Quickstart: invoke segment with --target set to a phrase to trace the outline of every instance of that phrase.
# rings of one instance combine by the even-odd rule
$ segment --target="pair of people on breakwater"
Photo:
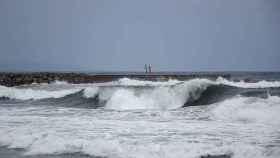
[[[151,73],[152,71],[152,69],[151,64],[147,65],[146,63],[145,65],[145,73]]]

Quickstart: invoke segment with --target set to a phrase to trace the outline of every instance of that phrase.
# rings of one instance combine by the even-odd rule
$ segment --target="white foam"
[[[63,85],[68,84],[70,84],[66,81],[55,80],[55,81],[50,84]]]
[[[224,78],[220,77],[215,81],[219,84],[222,84],[236,87],[245,88],[263,88],[276,87],[280,87],[280,81],[265,81],[265,80],[252,83],[241,81],[238,82],[230,81]]]
[[[118,110],[90,109],[47,106],[22,107],[18,106],[7,107],[0,105],[0,145],[12,148],[22,148],[26,150],[28,155],[73,153],[80,152],[88,155],[112,158],[181,158],[185,157],[194,158],[209,154],[222,154],[233,153],[233,158],[278,158],[280,153],[279,146],[279,132],[280,122],[279,117],[280,97],[270,96],[266,99],[251,97],[237,97],[208,106],[203,106],[180,108],[188,99],[197,99],[208,86],[222,84],[217,81],[212,81],[205,79],[193,79],[182,83],[178,83],[168,86],[164,82],[159,85],[147,88],[145,84],[139,83],[144,87],[128,87],[124,86],[116,87],[99,87],[95,84],[79,85],[74,89],[50,90],[43,90],[11,88],[0,86],[0,95],[20,99],[35,99],[49,97],[61,97],[68,94],[74,93],[82,88],[86,88],[83,93],[84,97],[94,97],[98,95],[100,99],[108,101],[105,108]],[[175,110],[132,111],[132,109],[175,109]]]
[[[68,140],[62,139],[58,137],[53,137],[46,141],[42,140],[37,141],[31,146],[31,150],[26,153],[27,155],[46,154],[55,154],[70,153],[74,153],[78,152],[94,156],[96,156],[112,158],[116,157],[121,158],[186,158],[184,157],[192,158],[196,158],[202,155],[209,155],[207,154],[217,155],[224,154],[233,155],[233,158],[264,158],[263,152],[261,148],[255,147],[240,143],[236,144],[221,146],[213,146],[208,144],[179,142],[159,144],[155,143],[145,143],[141,144],[135,143],[126,143],[122,141],[114,140],[99,139],[95,139],[91,141],[79,139]],[[271,156],[271,158],[277,158],[272,156]]]
[[[143,109],[175,109],[181,107],[190,99],[195,100],[199,98],[201,93],[206,89],[209,85],[214,84],[212,81],[204,79],[195,79],[173,86],[158,86],[153,88],[141,90],[135,89],[136,88],[130,89],[120,88],[112,90],[109,97],[108,94],[102,94],[107,96],[102,98],[109,98],[105,101],[107,101],[105,108],[119,110]]]
[[[217,103],[215,108],[213,111],[214,116],[219,119],[230,121],[237,121],[253,123],[261,123],[278,125],[279,128],[280,126],[280,119],[279,115],[280,109],[280,97],[274,96],[270,96],[266,99],[259,98],[253,97],[235,97],[231,99],[226,100],[220,103]]]
[[[190,99],[197,99],[203,91],[210,85],[226,85],[243,88],[257,88],[280,87],[280,82],[278,81],[271,82],[265,81],[261,81],[254,83],[247,83],[243,81],[235,82],[219,77],[215,82],[207,79],[194,79],[186,81],[182,81],[172,80],[159,82],[157,81],[143,81],[124,78],[117,81],[98,84],[97,83],[91,84],[71,84],[61,81],[57,81],[53,83],[40,85],[40,84],[18,87],[19,88],[0,86],[0,97],[7,97],[13,99],[20,99],[24,100],[31,99],[58,98],[77,92],[80,90],[85,89],[84,94],[85,97],[94,97],[98,94],[104,100],[108,102],[108,107],[116,109],[118,105],[122,109],[131,109],[133,106],[142,109],[171,109],[181,107],[184,103]],[[147,90],[138,91],[139,87]],[[105,92],[102,87],[107,87]],[[130,104],[134,101],[134,105]]]
[[[136,113],[128,111],[123,112],[107,110],[89,109],[78,109],[51,107],[24,107],[23,108],[15,107],[6,108],[0,107],[0,144],[8,146],[10,148],[21,148],[25,149],[27,155],[74,153],[78,152],[94,156],[113,158],[181,158],[185,157],[194,158],[209,154],[228,154],[233,153],[233,158],[277,158],[279,155],[279,148],[266,149],[265,146],[270,145],[277,135],[272,134],[278,130],[277,125],[275,128],[263,126],[256,126],[250,122],[243,125],[243,122],[237,121],[237,123],[232,121],[198,120],[194,117],[190,119],[185,119],[190,116],[184,112],[192,111],[193,116],[198,116],[202,114],[199,110],[195,111],[193,107],[177,110],[179,111],[158,111],[153,113],[160,114],[164,113],[165,121],[161,120],[163,116],[154,116],[139,112]],[[206,107],[194,107],[203,109]]]
[[[174,109],[182,107],[187,101],[191,100],[195,100],[199,98],[201,93],[210,85],[226,85],[238,87],[243,88],[260,88],[277,86],[277,83],[263,81],[256,83],[234,82],[227,80],[223,78],[218,78],[215,82],[207,79],[194,79],[182,82],[173,80],[171,81],[163,82],[141,81],[124,78],[118,81],[118,84],[122,85],[121,87],[117,87],[105,90],[101,88],[98,89],[94,88],[90,88],[84,91],[84,96],[89,97],[95,97],[99,93],[100,99],[107,102],[107,103],[105,108],[119,110],[146,109]],[[144,89],[135,88],[133,87],[127,88],[128,85],[138,86],[142,87],[143,85]],[[153,85],[153,87],[144,87],[149,85]]]
[[[6,97],[12,99],[28,100],[29,99],[38,99],[53,98],[57,98],[64,97],[64,96],[78,92],[81,89],[70,89],[54,91],[40,90],[34,90],[29,88],[25,89],[22,89],[10,87],[0,86],[0,97]]]
[[[173,80],[165,82],[139,81],[125,78],[118,81],[120,85],[129,85],[140,86],[153,85],[156,87],[153,89],[149,89],[140,91],[136,89],[130,89],[120,88],[110,91],[110,94],[106,94],[106,99],[107,103],[106,108],[119,110],[140,109],[173,109],[181,107],[190,99],[195,100],[199,98],[201,93],[210,85],[226,85],[243,88],[259,88],[276,87],[280,87],[280,82],[275,81],[275,82],[262,81],[255,83],[235,82],[227,80],[223,78],[219,77],[216,81],[212,81],[207,79],[194,79],[182,82],[180,81]]]
[[[216,84],[221,84],[226,85],[243,88],[263,88],[276,87],[280,87],[280,81],[268,81],[264,80],[256,82],[248,82],[242,81],[242,80],[237,82],[228,80],[222,77],[218,77],[216,81]],[[167,85],[165,86],[180,84],[180,83],[189,82],[187,81],[170,80],[166,81],[144,81],[126,78],[123,78],[114,83],[117,85],[132,86],[142,86],[149,85],[156,86],[160,86]],[[204,79],[207,80],[210,82],[212,80]]]
[[[167,81],[148,81],[132,79],[126,78],[122,78],[115,82],[115,84],[125,86],[162,86],[166,85],[164,86],[179,84],[177,83],[182,83],[182,81],[175,80],[171,79]]]
[[[83,97],[89,98],[93,98],[98,94],[99,88],[97,87],[91,87],[84,89],[83,95],[85,96]]]

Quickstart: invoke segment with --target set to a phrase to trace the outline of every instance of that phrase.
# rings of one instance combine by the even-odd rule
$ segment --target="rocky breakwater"
[[[45,72],[47,73],[0,73],[0,85],[4,85],[9,87],[23,85],[23,84],[42,83],[50,83],[56,81],[66,81],[70,83],[87,83],[96,82],[109,81],[113,79],[114,78],[109,77],[95,76],[79,73],[49,73]]]
[[[93,75],[81,73],[52,73],[48,72],[28,73],[14,73],[2,72],[4,73],[0,73],[0,85],[9,86],[7,87],[17,86],[25,84],[40,83],[50,83],[56,81],[66,81],[70,83],[85,83],[104,82],[113,81],[124,77],[128,78],[146,80],[166,80],[171,79],[186,80],[198,77],[203,78],[207,78],[214,79],[220,76],[227,78],[229,77],[229,75],[223,74],[198,74],[186,75],[168,74],[164,75],[160,74],[109,74],[97,74]]]

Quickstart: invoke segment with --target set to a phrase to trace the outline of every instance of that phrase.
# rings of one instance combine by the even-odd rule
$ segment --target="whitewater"
[[[144,81],[125,78],[112,82],[85,84],[73,84],[59,81],[48,84],[34,84],[15,87],[0,86],[0,157],[12,158],[13,157],[32,158],[37,156],[42,158],[87,157],[128,158],[199,158],[203,156],[212,155],[235,158],[278,158],[280,154],[280,81],[261,80],[251,83],[241,80],[237,81],[229,80],[220,77],[215,80],[197,78],[185,81],[172,80],[166,81]]]

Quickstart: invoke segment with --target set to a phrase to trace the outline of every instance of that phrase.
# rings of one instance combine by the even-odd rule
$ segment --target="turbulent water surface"
[[[35,84],[9,88],[0,85],[0,157],[15,158],[33,157],[48,158],[81,157],[136,158],[198,158],[204,155],[228,155],[234,158],[278,158],[280,154],[280,80],[267,81],[265,79],[252,83],[241,81],[231,81],[221,78],[216,80],[200,79],[194,79],[186,81],[171,80],[166,82],[138,81],[124,78],[114,82],[91,84],[72,84],[61,82],[57,82],[50,84]]]

